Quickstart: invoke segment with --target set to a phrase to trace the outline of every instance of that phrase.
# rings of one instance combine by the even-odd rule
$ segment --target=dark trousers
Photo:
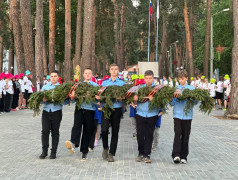
[[[98,120],[99,119],[94,119],[94,124],[93,131],[92,135],[90,139],[89,147],[92,149],[94,148],[95,137],[97,132]]]
[[[75,108],[74,117],[74,124],[71,133],[71,142],[75,144],[76,147],[78,147],[80,143],[80,139],[81,139],[80,152],[84,153],[88,153],[88,150],[90,139],[93,133],[94,123],[94,115],[95,111],[82,109],[78,110],[76,106]],[[82,140],[81,138],[82,126],[83,127]]]
[[[2,98],[0,100],[0,112],[4,112],[5,110],[5,106],[4,108],[5,102],[5,96],[2,92]]]
[[[191,124],[192,120],[183,120],[176,118],[174,118],[174,134],[175,132],[173,147],[172,156],[173,158],[177,156],[178,156],[182,159],[186,159],[187,161],[187,157],[189,153],[189,139],[191,128]]]
[[[52,141],[52,147],[51,151],[52,153],[56,153],[59,141],[59,131],[60,125],[62,118],[62,110],[58,110],[60,111],[51,112],[43,111],[42,116],[42,137],[41,135],[42,141],[42,147],[43,151],[48,151],[49,145],[49,135],[51,131]]]
[[[112,132],[111,135],[111,140],[109,153],[115,156],[118,142],[118,135],[120,127],[121,113],[121,108],[115,108],[113,112],[113,110],[111,110],[111,115],[109,119],[107,119],[104,117],[104,113],[103,112],[102,119],[102,125],[101,123],[102,131],[102,137],[103,147],[104,149],[108,149],[109,148],[108,143],[108,138],[109,124],[111,123]]]
[[[5,109],[5,112],[10,112],[11,110],[12,103],[13,95],[8,93],[9,92],[6,92],[5,101],[5,107],[4,105]]]
[[[148,117],[144,117],[137,115],[136,116],[136,120],[137,134],[138,150],[140,155],[148,156],[151,154],[151,150],[153,141],[153,135],[156,123],[158,119],[158,116]]]
[[[12,106],[13,109],[17,109],[15,108],[18,107],[19,94],[15,95],[13,95],[13,99]]]

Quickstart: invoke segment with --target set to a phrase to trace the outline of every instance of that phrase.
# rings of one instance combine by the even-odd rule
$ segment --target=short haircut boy
[[[52,73],[56,73],[59,77],[59,72],[56,70],[52,71],[50,72]]]
[[[153,71],[149,70],[145,71],[144,77],[145,76],[153,76],[154,78],[154,74]]]
[[[184,78],[182,77],[188,78],[188,75],[186,70],[182,70],[178,72],[178,77],[180,78]]]
[[[113,67],[117,66],[118,68],[118,65],[114,63],[110,65],[109,70],[112,66]]]

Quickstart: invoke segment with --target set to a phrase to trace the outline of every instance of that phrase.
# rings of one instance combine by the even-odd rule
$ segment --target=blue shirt
[[[173,98],[173,101],[169,104],[172,106],[174,106],[173,111],[173,117],[176,118],[183,120],[192,120],[193,116],[193,108],[190,109],[187,115],[185,115],[185,113],[184,109],[186,105],[187,101],[188,100],[178,101],[177,98]],[[176,88],[182,91],[185,89],[195,90],[193,89],[196,89],[192,86],[185,84],[187,85],[183,86],[180,85]],[[195,100],[194,105],[197,105],[198,103],[198,101],[196,101]]]
[[[55,105],[53,103],[43,102],[43,110],[48,111],[46,112],[51,112],[49,111],[53,112],[57,111],[62,110],[62,106],[68,104],[68,101],[65,101],[65,102],[61,104]],[[57,83],[54,85],[50,82],[48,83],[42,87],[41,91],[47,91],[53,89],[57,86],[61,84]]]
[[[130,104],[130,112],[129,117],[135,117],[136,113],[136,108],[133,108]]]
[[[110,78],[106,80],[103,81],[102,86],[122,86],[126,83],[125,82],[121,80],[117,77],[113,82],[111,78]],[[121,108],[122,106],[122,102],[116,101],[114,101],[113,104],[113,108]]]
[[[96,109],[96,104],[92,102],[88,103],[90,104],[85,104],[85,102],[83,102],[81,106],[81,109],[83,109],[95,111]],[[97,84],[92,81],[90,81],[89,84],[93,86],[98,86],[98,84]]]
[[[158,108],[151,110],[149,110],[149,105],[150,101],[148,100],[144,103],[138,102],[137,107],[137,112],[136,114],[143,117],[149,117],[158,116],[158,115],[160,111],[160,109]],[[146,84],[145,84],[140,87],[142,87],[146,86]],[[153,82],[152,87],[154,84]]]

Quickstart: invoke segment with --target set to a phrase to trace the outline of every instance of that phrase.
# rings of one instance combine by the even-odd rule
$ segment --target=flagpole
[[[157,30],[156,43],[156,62],[158,62],[158,29],[159,15],[159,0],[157,0]]]
[[[150,6],[151,0],[149,2],[149,24],[148,37],[148,63],[150,60]]]

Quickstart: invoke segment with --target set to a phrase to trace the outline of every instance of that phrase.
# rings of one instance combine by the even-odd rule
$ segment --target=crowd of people
[[[37,91],[38,93],[40,90],[40,79],[36,77],[36,87],[33,85],[31,72],[28,69],[25,73],[25,74],[21,73],[17,75],[13,75],[10,73],[5,74],[4,72],[0,73],[0,115],[13,111],[23,110],[24,109],[29,109],[27,108],[28,100],[29,98],[32,93]],[[44,81],[44,85],[48,83],[50,79],[48,75],[43,77]]]
[[[92,102],[89,104],[82,103],[81,108],[75,106],[74,117],[74,122],[69,140],[65,140],[65,146],[72,155],[79,146],[82,153],[82,159],[86,161],[88,153],[92,151],[98,144],[98,140],[102,137],[103,148],[102,155],[103,159],[109,162],[114,162],[114,157],[116,153],[121,119],[126,108],[121,99],[115,100],[110,110],[111,114],[109,118],[105,118],[104,113],[101,111],[100,96],[96,95],[97,105]],[[229,75],[225,75],[223,82],[221,77],[217,83],[215,79],[208,80],[205,76],[192,77],[189,84],[187,72],[182,69],[178,74],[178,78],[172,79],[171,77],[160,79],[161,78],[154,79],[154,73],[150,70],[146,71],[144,75],[135,76],[131,76],[127,73],[119,73],[117,65],[113,64],[110,67],[110,74],[101,79],[97,73],[93,78],[93,73],[90,68],[86,68],[83,73],[84,82],[96,86],[122,86],[127,82],[133,83],[141,87],[146,86],[162,85],[171,87],[175,87],[180,90],[189,89],[201,88],[209,91],[211,97],[217,100],[220,109],[222,109],[222,100],[224,99],[224,109],[225,111],[230,101],[229,95],[231,87]],[[1,114],[5,112],[16,111],[23,109],[27,109],[27,103],[30,96],[33,92],[53,89],[62,83],[57,71],[51,72],[50,76],[44,76],[43,86],[41,89],[39,77],[36,80],[36,89],[33,85],[30,71],[26,71],[25,74],[21,73],[16,75],[0,73],[0,108]],[[131,105],[130,103],[130,113],[133,136],[137,141],[138,147],[138,157],[135,158],[137,162],[151,163],[152,161],[150,157],[152,153],[158,147],[159,131],[161,125],[161,121],[164,110],[160,109],[149,110],[149,103],[153,98],[153,96],[148,96],[148,101],[144,102],[139,102],[136,94]],[[175,96],[170,104],[173,108],[174,128],[174,141],[173,145],[172,156],[174,163],[181,163],[186,164],[189,151],[189,137],[191,130],[191,125],[193,117],[193,108],[190,109],[188,115],[183,111],[187,101],[178,101]],[[59,141],[59,130],[62,117],[62,107],[70,101],[75,104],[75,92],[73,91],[69,96],[70,98],[63,103],[57,105],[50,103],[44,97],[42,100],[43,107],[42,118],[42,154],[38,157],[43,160],[48,156],[49,140],[49,134],[52,133],[52,145],[50,158],[55,160]],[[108,136],[111,132],[111,141],[109,146]],[[195,106],[198,102],[194,102]]]

